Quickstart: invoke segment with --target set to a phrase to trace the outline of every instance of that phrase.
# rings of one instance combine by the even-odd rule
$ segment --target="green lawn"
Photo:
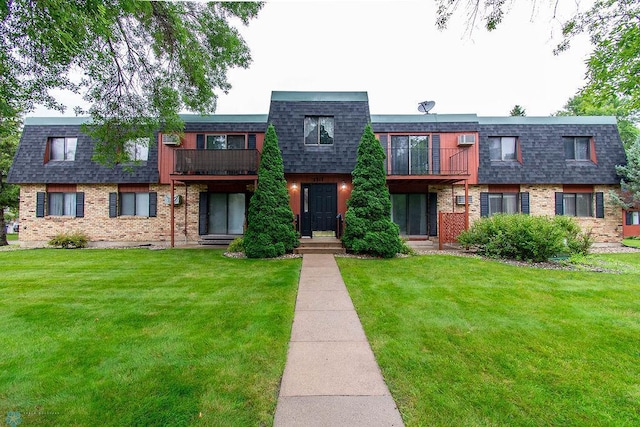
[[[300,259],[262,261],[224,258],[219,250],[131,250],[27,250],[0,252],[0,415],[2,423],[9,411],[20,411],[24,425],[271,425],[291,329],[300,264]]]
[[[626,238],[628,239],[624,239],[622,242],[623,245],[638,248],[640,248],[640,239],[634,239]]]
[[[17,233],[13,233],[9,234],[6,234],[7,240],[10,241],[17,241],[18,239],[19,234]]]
[[[388,385],[408,426],[455,426],[640,425],[640,258],[640,254],[603,255],[602,260],[631,272],[620,274],[542,270],[471,258],[437,255],[385,260],[337,259],[343,276]]]

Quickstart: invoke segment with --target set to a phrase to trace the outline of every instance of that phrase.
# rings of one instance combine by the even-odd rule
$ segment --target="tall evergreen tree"
[[[370,125],[366,125],[358,148],[356,165],[352,173],[353,179],[353,189],[350,198],[347,203],[348,208],[345,217],[345,232],[342,240],[347,249],[355,253],[362,253],[389,258],[393,257],[401,250],[402,244],[399,235],[399,228],[391,219],[391,204],[389,192],[386,186],[386,175],[384,169],[385,154]]]
[[[275,128],[270,124],[266,132],[258,172],[258,185],[250,201],[248,213],[248,224],[244,239],[245,254],[250,258],[268,258],[280,256],[293,250],[299,243],[294,227],[294,217],[290,206],[282,159]]]
[[[509,116],[526,116],[526,110],[521,106],[517,104],[512,108],[512,109],[509,114],[511,115]]]
[[[616,170],[621,179],[621,194],[614,192],[610,192],[612,200],[624,209],[636,209],[640,208],[640,142],[636,142],[626,150],[627,164],[616,166]]]

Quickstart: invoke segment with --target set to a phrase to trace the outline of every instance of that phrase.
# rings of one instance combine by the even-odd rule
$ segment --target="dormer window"
[[[305,145],[332,145],[334,142],[334,117],[314,116],[306,116],[304,120],[304,141]]]
[[[137,138],[139,139],[130,140],[126,142],[124,148],[128,155],[129,160],[134,161],[148,161],[148,153],[149,149],[147,139],[145,138]]]
[[[517,137],[489,137],[489,144],[490,160],[495,161],[515,161],[518,159],[517,152]]]
[[[71,161],[75,160],[75,156],[77,143],[77,138],[61,137],[55,137],[49,139],[50,149],[50,156],[49,160],[54,161]]]

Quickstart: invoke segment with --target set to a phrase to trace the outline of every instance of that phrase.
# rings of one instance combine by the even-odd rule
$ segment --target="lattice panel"
[[[439,212],[439,235],[440,247],[442,250],[442,244],[447,243],[455,243],[458,236],[461,232],[465,230],[465,213],[451,213]]]

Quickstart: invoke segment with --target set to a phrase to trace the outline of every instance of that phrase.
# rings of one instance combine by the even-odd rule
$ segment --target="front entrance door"
[[[314,231],[331,231],[335,232],[336,226],[337,204],[337,184],[303,184],[301,195],[301,235],[311,237]]]

